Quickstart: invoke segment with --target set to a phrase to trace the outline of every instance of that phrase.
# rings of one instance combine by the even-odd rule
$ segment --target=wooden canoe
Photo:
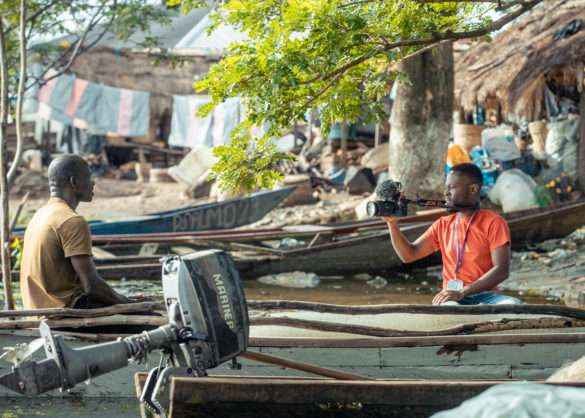
[[[377,219],[342,224],[322,225],[309,225],[275,229],[204,231],[188,233],[142,234],[130,235],[98,235],[93,237],[94,244],[115,252],[122,248],[127,254],[129,246],[138,246],[144,243],[155,243],[165,249],[165,253],[172,253],[175,245],[194,248],[217,248],[230,251],[242,278],[252,278],[264,275],[300,270],[323,275],[343,275],[361,273],[381,274],[402,265],[392,248],[385,224]],[[549,208],[515,212],[505,215],[510,227],[514,247],[522,247],[528,243],[563,237],[585,224],[585,200],[554,206]],[[124,271],[141,278],[156,277],[158,256],[153,256],[151,261],[129,257],[103,261],[113,266],[103,268],[106,275],[111,271],[123,275]],[[411,240],[418,238],[429,226],[431,222],[445,212],[405,218],[401,230]],[[281,248],[277,244],[286,238],[294,238],[299,245],[292,248]],[[437,254],[421,262],[432,265],[441,261]]]
[[[96,221],[90,222],[91,235],[151,234],[156,233],[182,233],[203,230],[214,230],[235,228],[258,221],[279,204],[293,191],[294,186],[275,190],[258,192],[245,197],[218,202],[186,207],[118,221]],[[25,229],[18,229],[15,234],[23,234]]]
[[[383,227],[379,229],[342,237],[320,244],[283,251],[270,257],[260,253],[254,256],[249,253],[238,259],[238,270],[242,276],[256,277],[264,275],[300,270],[311,272],[321,275],[343,275],[361,273],[379,274],[402,265],[392,248],[387,230]],[[521,211],[504,215],[511,230],[513,246],[517,248],[531,242],[537,242],[549,239],[564,237],[585,224],[585,200],[555,206],[550,208]],[[413,242],[430,226],[430,221],[403,226],[402,231]],[[437,256],[427,262],[439,262]]]
[[[249,352],[278,356],[294,363],[309,363],[318,367],[371,378],[394,379],[442,379],[447,381],[477,379],[501,380],[510,379],[542,380],[567,362],[575,360],[585,355],[585,311],[559,306],[532,305],[512,306],[449,307],[384,305],[369,307],[351,307],[335,305],[320,306],[321,313],[305,309],[305,313],[269,309],[260,313],[258,306],[270,307],[265,301],[250,305],[253,309]],[[158,364],[159,356],[154,352],[144,367],[132,364],[128,367],[94,379],[91,385],[78,385],[69,393],[51,392],[48,397],[79,397],[83,398],[108,397],[116,398],[133,396],[132,376],[137,372],[146,371]],[[233,375],[287,377],[308,377],[305,372],[246,358],[240,358],[241,370],[234,370],[225,365],[209,371],[211,375]],[[0,348],[32,341],[39,333],[34,329],[13,329],[20,326],[20,320],[4,321],[0,331]],[[91,334],[84,332],[84,319],[67,319],[69,325],[77,328],[76,332],[59,332],[67,337],[71,346],[78,347],[115,338],[122,334]],[[355,327],[346,332],[311,330],[316,322],[334,324],[346,325],[362,324],[361,334],[353,334]],[[267,324],[257,319],[290,317],[306,321],[308,311],[313,324],[301,323]],[[372,337],[363,333],[384,327],[399,332],[392,337]],[[0,398],[16,396],[6,389],[0,388]],[[106,317],[107,321],[120,320],[119,324],[126,323],[119,317]],[[516,320],[514,328],[505,327]],[[64,320],[54,319],[53,326]]]
[[[266,418],[279,417],[352,417],[356,418],[379,417],[425,418],[437,412],[453,408],[497,384],[507,383],[511,380],[488,380],[484,381],[460,380],[447,382],[438,380],[413,381],[409,380],[363,380],[343,381],[327,379],[250,377],[246,376],[213,376],[202,378],[171,378],[169,418],[174,417],[214,417]],[[140,394],[146,378],[145,372],[135,375],[136,392]],[[550,385],[578,388],[585,392],[585,383],[549,384]],[[150,416],[142,410],[142,418]]]

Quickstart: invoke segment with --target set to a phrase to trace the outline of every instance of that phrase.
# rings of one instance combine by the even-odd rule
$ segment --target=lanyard
[[[474,219],[476,212],[474,211],[467,225],[461,246],[459,246],[459,224],[461,216],[458,214],[455,224],[454,241],[454,247],[456,259],[455,274],[455,278],[456,280],[462,266],[465,250],[466,245],[468,237],[468,233],[471,225]]]

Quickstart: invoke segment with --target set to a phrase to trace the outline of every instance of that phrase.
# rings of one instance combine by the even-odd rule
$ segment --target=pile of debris
[[[276,141],[277,144],[285,143],[290,145],[286,151],[296,155],[295,161],[284,161],[278,169],[285,174],[281,187],[295,186],[296,190],[285,201],[282,206],[287,207],[295,206],[294,210],[281,210],[271,214],[269,219],[253,226],[278,226],[305,223],[323,223],[356,219],[355,209],[365,196],[371,195],[378,182],[387,178],[388,160],[388,143],[370,149],[364,141],[358,140],[347,141],[347,145],[342,148],[339,140],[326,140],[315,134],[311,141],[303,137],[297,140],[290,134]],[[185,196],[191,199],[207,198],[217,201],[238,197],[221,191],[209,180],[210,168],[216,161],[207,147],[201,147],[191,151],[180,163],[168,169],[168,174],[176,181],[185,185]]]
[[[513,252],[510,278],[501,284],[502,289],[517,291],[520,295],[535,296],[543,296],[552,301],[562,300],[565,304],[573,306],[585,306],[585,227],[582,227],[564,238],[544,241],[531,247],[527,251]]]

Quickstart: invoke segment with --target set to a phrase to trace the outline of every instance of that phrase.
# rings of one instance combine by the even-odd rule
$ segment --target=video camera
[[[369,217],[398,216],[406,216],[408,211],[408,205],[412,203],[419,206],[442,208],[446,208],[446,202],[442,200],[435,200],[418,198],[413,200],[406,198],[402,192],[402,187],[401,183],[391,180],[385,180],[376,187],[375,192],[379,200],[367,202],[366,211]]]

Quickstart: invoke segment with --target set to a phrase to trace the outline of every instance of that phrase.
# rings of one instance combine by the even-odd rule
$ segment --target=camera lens
[[[379,212],[377,203],[373,201],[371,201],[367,203],[366,208],[366,212],[369,217],[372,217],[379,216]]]

